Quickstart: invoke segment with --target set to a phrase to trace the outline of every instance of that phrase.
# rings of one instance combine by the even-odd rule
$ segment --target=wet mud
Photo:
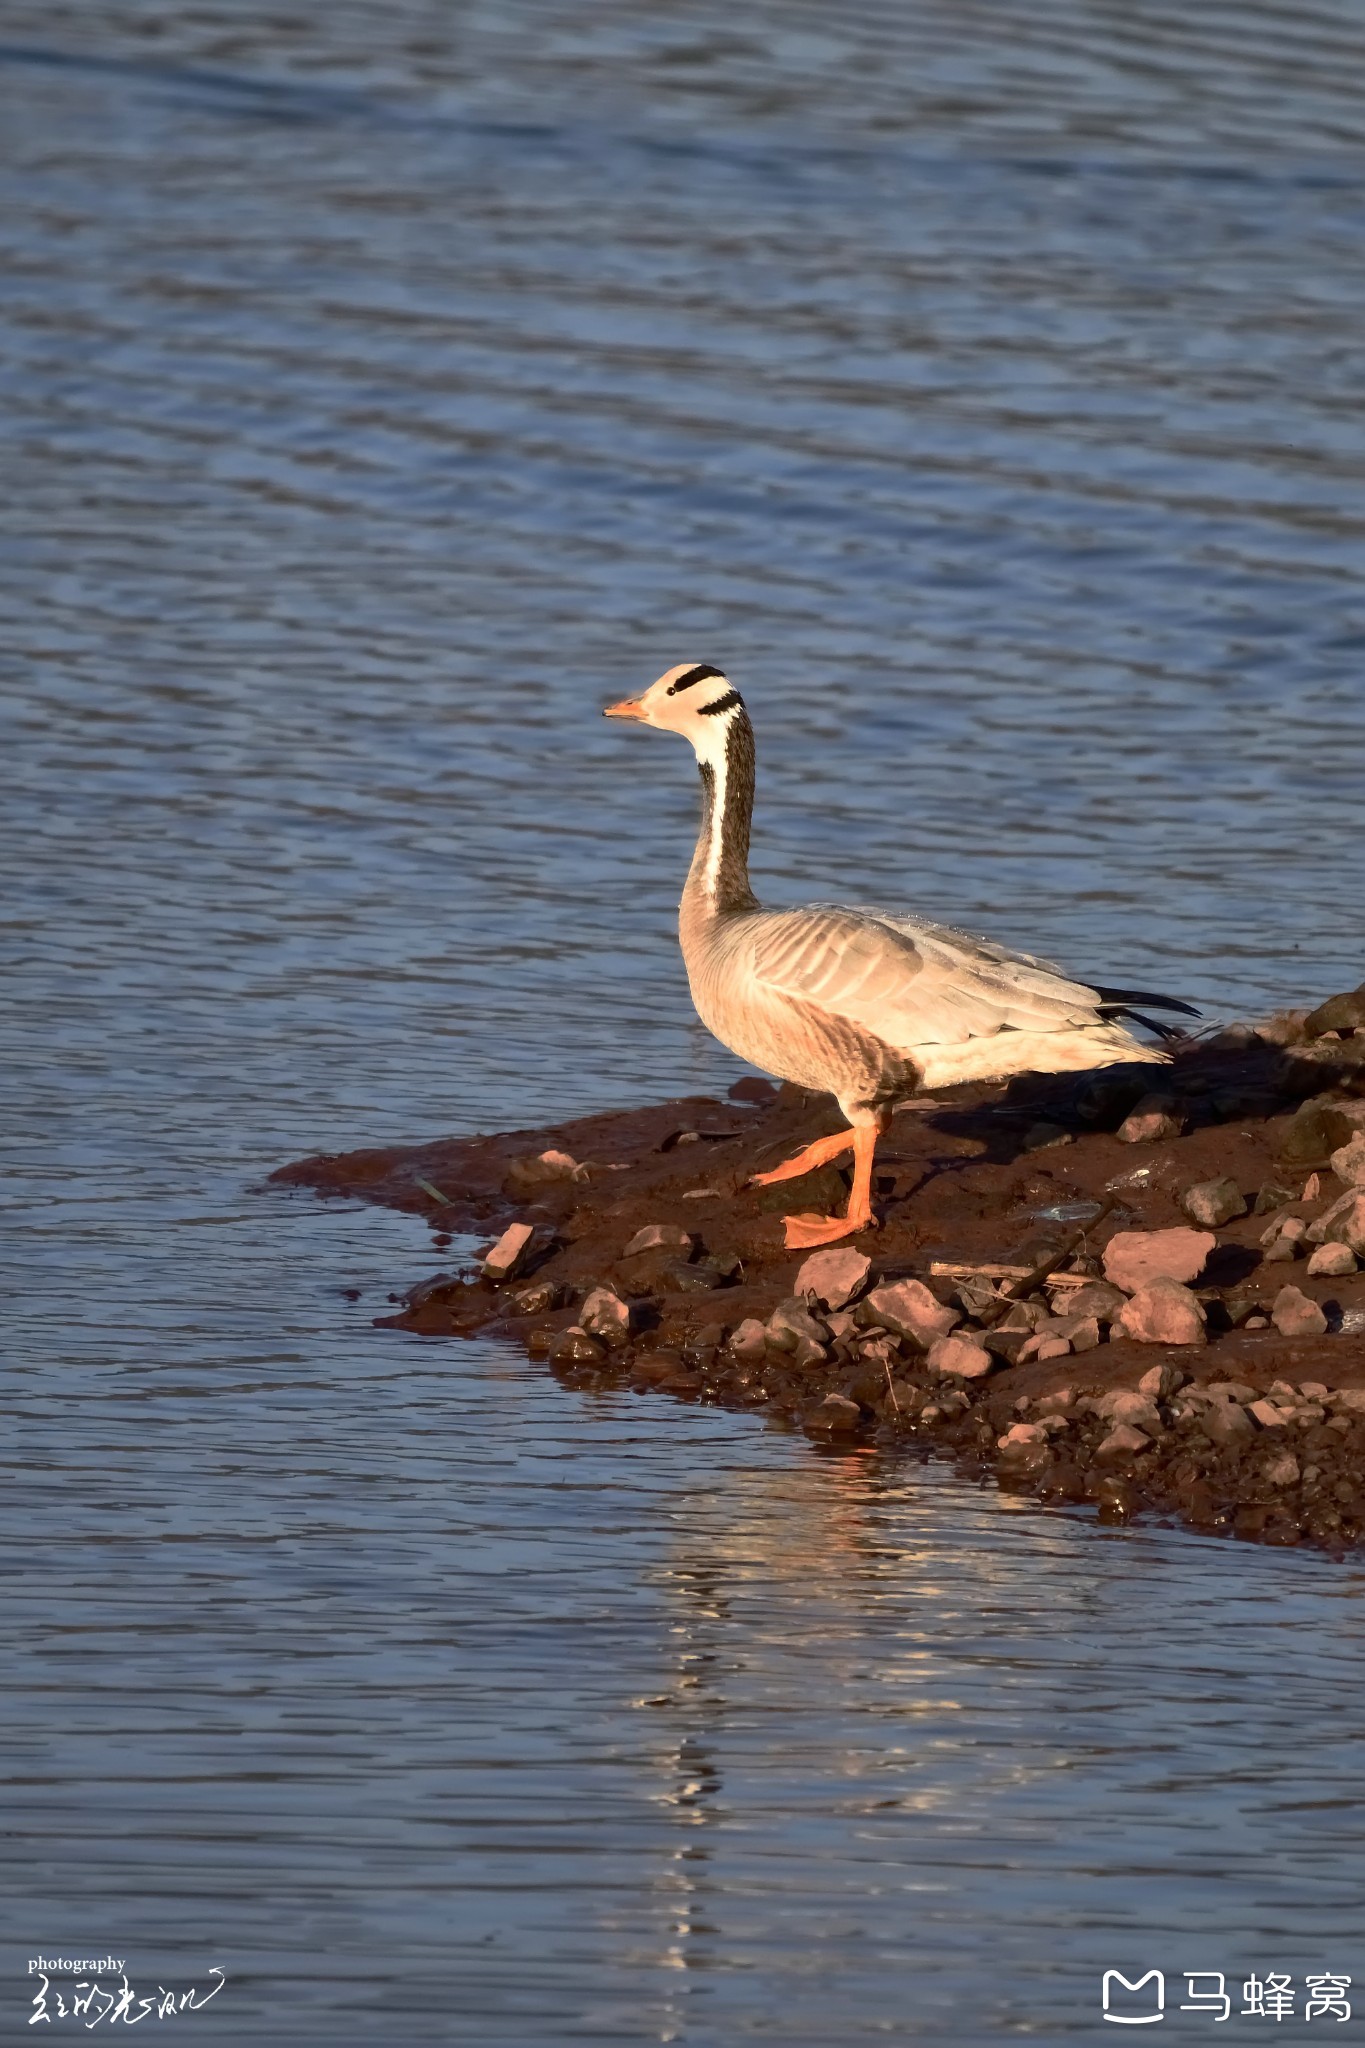
[[[526,1131],[316,1157],[279,1169],[275,1185],[390,1206],[426,1217],[439,1253],[459,1234],[479,1234],[478,1256],[417,1278],[379,1324],[436,1337],[495,1333],[520,1344],[570,1386],[625,1385],[762,1414],[844,1454],[874,1443],[954,1458],[970,1472],[1049,1502],[1090,1502],[1110,1521],[1150,1513],[1246,1539],[1348,1552],[1365,1538],[1365,1243],[1357,1256],[1335,1234],[1359,1229],[1353,1144],[1365,1145],[1365,1017],[1358,992],[1305,1018],[1299,1012],[1178,1050],[1171,1065],[953,1089],[898,1113],[878,1152],[875,1194],[881,1225],[819,1255],[785,1248],[783,1215],[842,1208],[849,1181],[837,1166],[761,1189],[751,1180],[840,1123],[832,1101],[748,1077],[725,1099],[691,1097]],[[1174,1277],[1129,1270],[1172,1254]]]

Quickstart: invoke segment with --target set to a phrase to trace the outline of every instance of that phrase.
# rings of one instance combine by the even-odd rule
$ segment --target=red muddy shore
[[[753,1080],[736,1085],[746,1101],[695,1097],[534,1130],[313,1158],[279,1169],[273,1183],[423,1214],[436,1234],[476,1231],[492,1245],[511,1224],[530,1226],[519,1260],[505,1278],[451,1269],[412,1286],[386,1325],[434,1336],[495,1332],[522,1344],[571,1385],[625,1384],[768,1414],[838,1447],[874,1441],[941,1453],[1048,1501],[1091,1501],[1111,1520],[1147,1511],[1252,1539],[1348,1551],[1365,1533],[1365,995],[1183,1049],[1168,1069],[1137,1068],[942,1091],[934,1107],[900,1112],[879,1150],[875,1193],[883,1226],[816,1255],[784,1249],[783,1214],[843,1207],[847,1178],[835,1168],[760,1190],[748,1180],[839,1123],[831,1101]],[[660,1241],[626,1251],[641,1232]]]

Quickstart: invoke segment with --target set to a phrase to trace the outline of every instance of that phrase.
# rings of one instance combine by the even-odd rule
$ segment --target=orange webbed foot
[[[750,1185],[764,1186],[800,1177],[820,1166],[829,1163],[854,1146],[855,1136],[851,1129],[815,1141],[793,1157],[767,1172],[751,1176]]]
[[[785,1217],[786,1249],[806,1249],[837,1242],[860,1231],[876,1227],[876,1218],[870,1215],[860,1218],[855,1216],[835,1217],[824,1217],[812,1214],[796,1214]]]

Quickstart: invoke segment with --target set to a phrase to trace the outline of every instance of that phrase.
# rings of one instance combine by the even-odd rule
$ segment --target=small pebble
[[[1210,1229],[1215,1229],[1247,1213],[1248,1204],[1230,1176],[1191,1185],[1181,1197],[1181,1207],[1194,1223]]]
[[[689,1255],[695,1246],[693,1236],[674,1224],[650,1224],[639,1229],[625,1247],[621,1257],[632,1257],[646,1251],[655,1250],[679,1251]]]

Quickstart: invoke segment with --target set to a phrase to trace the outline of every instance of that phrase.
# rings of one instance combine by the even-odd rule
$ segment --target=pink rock
[[[1297,1484],[1301,1476],[1299,1462],[1291,1450],[1281,1448],[1268,1460],[1263,1469],[1263,1476],[1267,1483],[1276,1486],[1285,1486]]]
[[[1166,1141],[1178,1137],[1183,1127],[1183,1121],[1175,1111],[1175,1106],[1168,1096],[1149,1095],[1142,1098],[1119,1127],[1117,1137],[1123,1143],[1146,1143]]]
[[[626,1246],[621,1257],[631,1257],[646,1251],[661,1250],[691,1254],[694,1242],[691,1234],[672,1224],[651,1224],[640,1229]]]
[[[1365,1133],[1357,1132],[1347,1143],[1331,1154],[1330,1162],[1333,1172],[1350,1187],[1365,1188]]]
[[[1357,1192],[1347,1198],[1346,1205],[1334,1214],[1331,1235],[1332,1241],[1344,1243],[1358,1256],[1365,1256],[1365,1192]]]
[[[748,1362],[758,1362],[767,1356],[767,1330],[764,1321],[751,1317],[740,1321],[729,1339],[729,1349],[735,1358]]]
[[[1285,1426],[1289,1418],[1287,1411],[1281,1409],[1277,1403],[1267,1398],[1262,1398],[1249,1403],[1247,1411],[1263,1428],[1280,1428]]]
[[[583,1302],[579,1320],[584,1331],[599,1339],[614,1350],[628,1344],[631,1328],[631,1312],[626,1303],[608,1289],[598,1288],[591,1291]]]
[[[1341,1277],[1350,1275],[1357,1270],[1357,1258],[1348,1245],[1337,1241],[1329,1241],[1318,1248],[1309,1259],[1307,1269],[1309,1275],[1315,1277]]]
[[[1012,1426],[1006,1433],[997,1440],[1000,1449],[1012,1444],[1027,1444],[1047,1443],[1050,1433],[1041,1423],[1020,1423]]]
[[[1188,1288],[1166,1277],[1158,1277],[1137,1291],[1130,1300],[1115,1328],[1137,1342],[1178,1345],[1195,1345],[1207,1342],[1202,1306]]]
[[[826,1308],[841,1309],[854,1299],[864,1286],[871,1269],[871,1259],[851,1247],[818,1250],[802,1264],[796,1277],[794,1292],[799,1298],[812,1295]]]
[[[937,1337],[945,1335],[961,1320],[960,1312],[941,1303],[922,1282],[914,1279],[906,1279],[878,1286],[865,1297],[860,1315],[915,1342],[926,1350]]]
[[[927,1362],[932,1372],[961,1379],[982,1379],[995,1369],[997,1362],[993,1355],[967,1337],[947,1335],[936,1339],[929,1348]]]
[[[508,1227],[485,1257],[482,1270],[485,1276],[494,1280],[503,1280],[512,1277],[524,1258],[533,1234],[533,1226],[523,1223],[514,1223]]]
[[[1069,1339],[1063,1336],[1048,1335],[1040,1338],[1034,1355],[1040,1362],[1071,1355],[1072,1346]]]
[[[1152,1400],[1167,1399],[1188,1380],[1189,1375],[1169,1362],[1148,1369],[1138,1381],[1138,1391]]]
[[[1289,1285],[1279,1290],[1271,1309],[1271,1320],[1280,1334],[1289,1337],[1308,1336],[1326,1333],[1327,1319],[1321,1307],[1295,1286]]]
[[[1104,1251],[1104,1266],[1107,1279],[1131,1293],[1159,1277],[1184,1284],[1198,1277],[1217,1241],[1212,1233],[1179,1227],[1152,1232],[1132,1231],[1117,1232]]]

